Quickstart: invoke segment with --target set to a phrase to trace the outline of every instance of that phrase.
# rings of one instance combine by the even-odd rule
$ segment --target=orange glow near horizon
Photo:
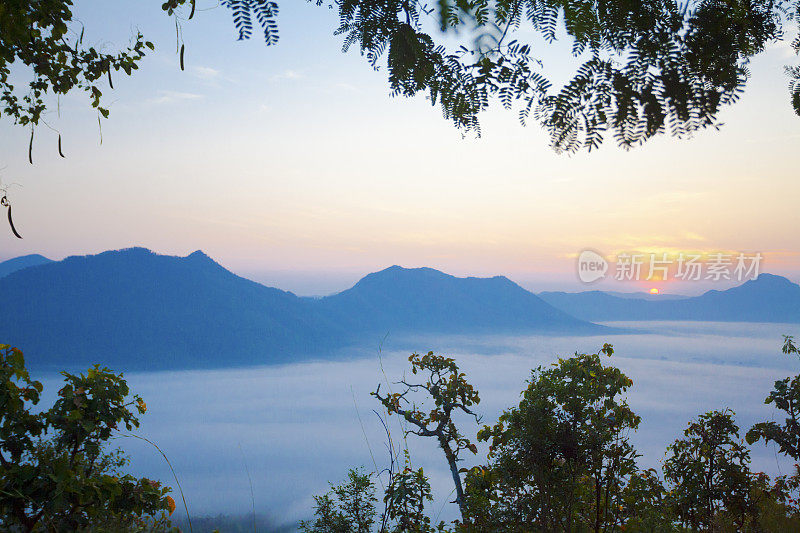
[[[660,290],[657,288],[651,288],[649,292],[650,292],[650,294],[656,295],[660,293]]]

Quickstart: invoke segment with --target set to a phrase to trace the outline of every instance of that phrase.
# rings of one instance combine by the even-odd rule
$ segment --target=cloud
[[[195,100],[203,98],[203,95],[193,93],[170,91],[160,91],[159,96],[148,99],[145,103],[157,105],[168,104],[183,101]]]
[[[360,89],[356,86],[352,84],[344,82],[337,82],[332,85],[333,89],[347,92],[360,93]]]
[[[210,67],[200,66],[195,66],[192,70],[195,77],[205,80],[212,80],[217,79],[221,76],[221,72],[218,70]]]
[[[762,403],[775,380],[791,374],[792,361],[779,354],[780,337],[787,325],[665,322],[637,324],[657,333],[600,337],[493,336],[468,337],[442,336],[400,340],[391,337],[384,343],[381,365],[372,346],[363,346],[346,354],[356,359],[225,370],[126,374],[132,390],[146,399],[149,409],[137,434],[152,439],[165,451],[177,472],[193,514],[244,513],[250,510],[250,491],[246,468],[252,477],[258,512],[271,512],[284,521],[308,517],[313,507],[312,495],[328,490],[327,481],[341,481],[350,466],[364,465],[369,471],[385,467],[385,433],[373,411],[377,404],[368,394],[381,382],[398,380],[406,369],[409,349],[432,350],[454,356],[482,396],[480,407],[487,423],[492,423],[503,409],[516,404],[533,367],[551,364],[558,355],[568,355],[576,351],[596,351],[606,341],[614,344],[616,351],[611,363],[618,366],[635,381],[629,397],[633,409],[644,418],[641,427],[632,437],[643,456],[640,465],[657,467],[667,445],[679,436],[689,420],[707,409],[730,407],[737,411],[737,421],[744,431],[755,421],[769,418],[773,408]],[[441,519],[453,519],[455,510],[446,504],[452,486],[441,452],[432,441],[408,437],[413,460],[428,472],[438,500],[430,509],[444,508]],[[122,438],[114,442],[130,452],[132,472],[174,484],[170,471],[157,451],[139,440]],[[753,447],[754,468],[774,475],[777,464],[772,448]],[[46,379],[44,406],[54,401],[60,378]],[[473,434],[476,428],[464,420],[464,432]]]
[[[284,71],[271,77],[272,81],[289,80],[297,80],[305,78],[304,74],[298,71],[288,69]]]

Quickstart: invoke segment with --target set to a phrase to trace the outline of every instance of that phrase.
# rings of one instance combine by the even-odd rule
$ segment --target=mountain
[[[12,273],[25,268],[49,263],[53,262],[49,259],[39,254],[32,254],[30,255],[22,256],[5,261],[0,263],[0,279]]]
[[[576,334],[608,332],[612,330],[571,317],[505,278],[457,278],[432,269],[391,268],[366,276],[349,290],[321,299],[303,298],[241,278],[198,251],[186,257],[161,256],[140,247],[77,257],[19,270],[0,279],[3,305],[0,309],[0,341],[22,348],[30,365],[54,368],[84,368],[99,361],[117,370],[140,370],[202,368],[278,363],[324,357],[338,350],[367,340],[372,343],[383,334],[551,332]]]
[[[572,315],[585,320],[596,321],[686,320],[748,322],[800,323],[800,286],[783,277],[770,274],[760,274],[757,279],[748,281],[741,285],[724,291],[711,290],[699,296],[674,300],[660,301],[623,298],[599,291],[588,291],[579,293],[545,292],[538,295],[546,302]]]
[[[317,301],[325,314],[362,331],[402,333],[506,333],[513,332],[586,333],[603,331],[602,327],[579,320],[551,306],[532,293],[503,276],[488,278],[458,278],[430,268],[409,269],[394,266],[366,276],[350,289]]]
[[[91,256],[75,257],[17,271],[0,280],[3,304],[0,308],[0,339],[23,349],[30,364],[51,366],[70,365],[80,367],[99,362],[121,370],[215,367],[290,361],[300,354],[317,356],[343,340],[343,335],[305,301],[291,293],[267,287],[234,275],[199,251],[185,257],[160,256],[140,247]]]
[[[764,274],[735,288],[682,299],[658,300],[599,292],[533,294],[503,276],[488,278],[458,278],[430,268],[409,269],[395,266],[366,276],[348,290],[323,298],[304,298],[236,276],[199,251],[184,257],[162,256],[140,247],[53,262],[39,256],[28,256],[0,264],[12,272],[0,278],[0,341],[22,347],[29,363],[36,366],[81,368],[99,362],[120,370],[203,368],[281,363],[328,356],[346,347],[373,341],[388,332],[398,336],[417,334],[504,334],[513,333],[598,334],[614,332],[591,321],[690,320],[800,323],[800,286],[778,276]]]

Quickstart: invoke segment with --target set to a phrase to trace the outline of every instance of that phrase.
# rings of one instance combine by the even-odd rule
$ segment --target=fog
[[[782,335],[796,333],[798,325],[694,323],[665,322],[661,323],[616,323],[608,325],[645,329],[648,333],[595,337],[489,336],[375,340],[374,346],[363,346],[345,354],[350,359],[243,369],[127,374],[132,391],[143,396],[149,407],[136,434],[154,441],[163,450],[178,474],[191,514],[244,513],[251,511],[250,475],[256,510],[283,522],[309,517],[313,504],[312,495],[326,491],[329,481],[340,482],[349,467],[362,465],[370,472],[387,466],[384,428],[373,411],[379,404],[368,394],[381,382],[384,387],[403,376],[410,350],[441,352],[455,357],[483,398],[479,408],[484,423],[493,423],[502,409],[517,403],[532,369],[578,351],[596,351],[606,342],[614,343],[615,353],[610,362],[619,367],[635,381],[627,399],[643,420],[638,431],[632,435],[644,467],[658,467],[667,445],[680,435],[690,418],[711,409],[732,407],[743,434],[755,421],[780,417],[763,402],[775,380],[800,372],[800,362],[781,353]],[[407,440],[414,465],[424,467],[437,494],[432,514],[452,519],[454,510],[447,502],[453,487],[444,460],[434,444],[412,435]],[[143,441],[121,437],[113,441],[131,454],[131,472],[175,485],[172,474],[158,451]],[[774,448],[757,445],[752,449],[753,469],[773,474],[787,471],[789,465],[776,454]],[[46,401],[51,401],[58,386],[53,377],[45,379]],[[478,426],[464,418],[461,431],[473,438]],[[397,440],[401,434],[394,416],[391,427]]]

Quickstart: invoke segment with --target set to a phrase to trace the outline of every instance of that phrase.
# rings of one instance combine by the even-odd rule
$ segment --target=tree
[[[610,130],[622,147],[632,147],[664,132],[681,137],[703,128],[717,126],[720,109],[736,101],[749,77],[748,61],[770,43],[781,39],[787,25],[800,17],[800,0],[664,0],[591,2],[584,0],[447,0],[430,3],[389,0],[378,2],[367,0],[314,1],[338,10],[344,51],[356,45],[374,68],[385,61],[391,95],[413,96],[424,92],[457,127],[480,134],[479,114],[495,99],[508,109],[519,103],[520,121],[538,120],[548,129],[555,150],[566,151],[597,147]],[[111,70],[131,74],[151,44],[137,33],[129,47],[109,55],[82,44],[83,29],[71,17],[72,0],[9,1],[0,6],[0,83],[4,113],[23,125],[38,125],[46,108],[44,97],[50,90],[58,96],[74,89],[85,90],[102,117],[109,113],[101,104],[103,77],[112,86]],[[278,43],[278,4],[271,0],[222,0],[221,5],[231,10],[240,40],[252,37],[254,21],[260,25],[267,45]],[[532,31],[546,44],[554,42],[563,30],[571,41],[573,57],[582,62],[568,82],[554,89],[539,56],[537,39],[514,38]],[[166,0],[161,8],[179,24],[195,15],[195,0]],[[33,77],[24,96],[9,81],[10,65],[16,61],[32,69]],[[789,67],[793,107],[800,114],[800,71]],[[178,31],[181,69],[184,48]]]
[[[760,422],[754,425],[746,434],[746,441],[751,445],[763,440],[764,444],[775,443],[779,448],[779,452],[795,460],[794,471],[791,475],[777,477],[771,490],[777,505],[786,506],[777,513],[778,518],[788,515],[800,521],[800,511],[798,504],[800,489],[800,465],[796,462],[800,461],[800,424],[798,420],[800,405],[800,375],[776,381],[773,389],[764,401],[765,404],[770,404],[786,414],[783,425],[773,421]],[[794,343],[793,337],[785,336],[782,352],[787,355],[800,355],[800,351]]]
[[[388,527],[383,531],[395,533],[409,532],[422,533],[431,533],[435,531],[444,531],[444,524],[440,523],[435,529],[432,525],[431,520],[425,513],[425,505],[433,500],[432,490],[422,468],[415,469],[410,466],[406,449],[406,464],[403,470],[392,475],[384,496],[386,519],[384,523],[388,525],[393,523],[393,527]]]
[[[747,442],[751,445],[763,439],[765,444],[773,442],[779,446],[780,452],[787,455],[796,461],[800,461],[800,422],[798,418],[800,414],[800,375],[794,377],[776,381],[773,390],[765,400],[764,404],[771,404],[788,415],[782,426],[774,421],[757,423],[746,434]],[[788,355],[794,354],[800,356],[800,352],[794,344],[792,337],[786,335],[782,352]]]
[[[478,449],[457,428],[454,417],[459,411],[479,421],[479,416],[472,411],[472,407],[480,402],[478,392],[466,380],[465,374],[460,371],[454,359],[428,352],[426,355],[412,354],[409,358],[413,375],[422,374],[425,379],[422,383],[409,383],[403,380],[398,383],[405,387],[404,391],[381,396],[380,385],[372,395],[378,399],[390,415],[395,413],[401,416],[414,427],[407,432],[424,437],[434,437],[443,451],[453,479],[457,503],[463,517],[467,516],[463,487],[458,465],[462,451],[468,450],[476,455]],[[408,396],[417,392],[422,393],[433,401],[432,409],[425,411],[422,405],[409,400]]]
[[[300,528],[307,533],[371,533],[376,513],[375,504],[377,500],[374,494],[374,486],[369,476],[359,469],[349,469],[346,483],[336,486],[331,485],[331,490],[326,494],[314,497],[316,503],[314,521],[301,521]]]
[[[673,500],[677,517],[681,523],[695,530],[718,531],[720,521],[731,521],[741,532],[758,512],[751,497],[752,480],[749,467],[750,455],[739,435],[739,429],[733,418],[734,413],[728,409],[722,411],[712,411],[701,415],[684,430],[684,438],[677,439],[668,449],[668,456],[664,463],[664,476],[674,487]]]
[[[621,498],[622,514],[625,525],[625,530],[646,533],[660,533],[677,532],[681,530],[675,525],[675,518],[668,493],[654,468],[632,473],[627,484],[623,490]]]
[[[552,368],[540,367],[534,370],[519,406],[505,411],[495,426],[482,428],[478,439],[490,441],[489,465],[478,469],[469,478],[468,491],[471,501],[484,502],[475,506],[479,513],[469,518],[483,524],[490,522],[497,531],[606,531],[620,524],[621,494],[628,477],[636,471],[635,452],[626,435],[638,426],[640,420],[621,396],[633,382],[618,369],[602,364],[601,355],[612,356],[613,348],[607,343],[598,354],[577,354],[573,357],[559,360]]]
[[[315,497],[314,521],[301,521],[300,528],[304,533],[369,533],[374,530],[376,513],[375,504],[374,485],[367,474],[360,470],[352,469],[348,472],[348,481],[342,485],[332,486],[328,493]],[[408,454],[404,469],[392,475],[384,495],[385,511],[379,529],[380,533],[429,533],[445,531],[443,522],[435,529],[431,524],[431,520],[425,513],[425,505],[432,500],[431,487],[421,468],[413,469],[408,462]]]
[[[633,381],[615,367],[604,364],[604,357],[613,355],[613,347],[606,343],[598,353],[561,358],[551,367],[536,367],[518,405],[503,412],[494,426],[483,426],[477,438],[490,444],[485,464],[455,472],[456,488],[464,474],[462,499],[457,501],[462,519],[454,522],[454,531],[520,533],[529,531],[678,533],[687,531],[756,532],[800,531],[800,473],[771,480],[766,474],[750,471],[750,456],[730,410],[711,411],[690,422],[683,436],[670,445],[663,466],[663,481],[655,469],[640,470],[636,463],[638,455],[628,440],[630,432],[637,429],[641,419],[630,409],[624,396]],[[380,387],[374,394],[388,410],[418,429],[406,432],[437,438],[443,433],[450,449],[473,449],[454,426],[453,416],[459,404],[467,406],[466,414],[473,416],[470,401],[477,404],[477,394],[451,359],[429,353],[425,356],[411,354],[412,372],[427,377],[422,385],[401,381],[403,392],[380,395]],[[383,423],[389,442],[389,481],[384,494],[385,510],[377,530],[381,533],[448,531],[443,521],[434,526],[425,513],[425,503],[432,500],[431,487],[421,468],[412,468],[407,448],[404,468],[396,473],[394,448],[387,423]],[[350,532],[356,520],[341,513],[336,498],[349,492],[333,490],[335,496],[316,497],[316,524],[328,524],[327,528],[305,530],[317,532]],[[407,398],[414,391],[438,399],[428,412]],[[453,472],[452,456],[444,453]],[[793,354],[791,340],[787,338],[787,350]],[[436,431],[441,424],[449,433]]]
[[[176,508],[167,487],[146,478],[138,479],[121,471],[127,461],[120,452],[105,453],[103,446],[120,425],[131,431],[140,424],[131,407],[142,414],[147,410],[144,401],[138,396],[128,399],[129,390],[123,377],[97,365],[81,376],[63,372],[66,384],[59,392],[59,398],[50,409],[36,414],[31,408],[38,404],[43,385],[30,379],[21,350],[0,344],[0,521],[6,529],[26,531],[124,531],[171,531],[167,517]]]

